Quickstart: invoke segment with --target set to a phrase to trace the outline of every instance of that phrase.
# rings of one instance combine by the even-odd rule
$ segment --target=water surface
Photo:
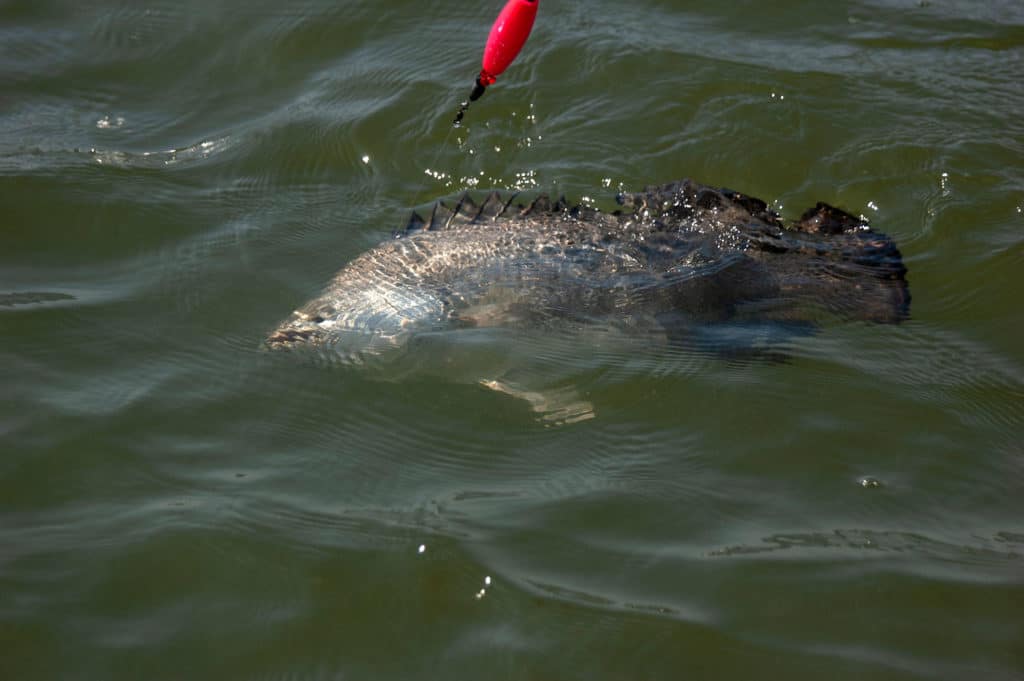
[[[1021,305],[1024,266],[1024,6],[1017,2],[855,0],[839,3],[545,1],[525,53],[453,131],[450,118],[469,91],[496,4],[425,2],[82,2],[0,0],[0,338],[0,677],[13,679],[644,678],[1021,679],[1024,675],[1024,359]],[[486,348],[444,357],[431,342],[392,373],[333,368],[260,352],[260,340],[293,309],[315,295],[344,263],[403,226],[410,211],[466,189],[561,193],[610,209],[614,194],[686,177],[759,195],[789,219],[820,199],[862,215],[897,240],[907,263],[913,300],[910,320],[895,327],[835,322],[813,335],[783,339],[784,360],[762,361],[559,337],[523,339],[521,371],[576,391],[594,406],[595,419],[549,428],[521,401],[474,383],[496,357]]]

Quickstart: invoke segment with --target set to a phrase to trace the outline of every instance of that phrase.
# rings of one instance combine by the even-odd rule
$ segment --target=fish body
[[[638,334],[658,332],[683,341],[697,330],[749,321],[814,325],[827,316],[894,324],[908,317],[910,298],[902,256],[893,241],[850,214],[821,202],[788,225],[760,199],[684,180],[617,197],[621,210],[605,212],[540,195],[527,206],[494,192],[478,205],[467,193],[453,206],[438,202],[428,220],[414,214],[406,230],[353,259],[339,271],[320,295],[297,310],[266,338],[269,349],[316,348],[351,362],[404,345],[415,333],[469,327],[614,327]]]

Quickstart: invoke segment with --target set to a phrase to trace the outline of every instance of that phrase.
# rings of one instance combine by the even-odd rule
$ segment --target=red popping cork
[[[460,123],[470,103],[484,94],[485,89],[496,81],[497,76],[506,70],[519,53],[528,38],[533,26],[540,0],[508,0],[492,26],[484,51],[482,66],[469,100],[463,103],[454,121],[455,126]]]

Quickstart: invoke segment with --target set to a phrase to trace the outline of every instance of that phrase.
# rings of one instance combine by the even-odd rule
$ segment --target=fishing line
[[[425,174],[430,176],[437,180],[439,180],[447,174],[435,168],[437,162],[441,155],[447,148],[452,135],[455,130],[455,126],[448,126],[445,137],[437,149],[429,165],[424,170]]]

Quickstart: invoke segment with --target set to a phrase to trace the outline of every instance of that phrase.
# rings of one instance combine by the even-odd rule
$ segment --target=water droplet
[[[859,480],[860,486],[864,488],[877,488],[882,486],[882,482],[876,478],[868,477],[864,477]]]
[[[424,554],[426,550],[426,546],[425,544],[421,544],[418,548],[418,554]]]
[[[103,129],[119,128],[124,125],[125,121],[124,117],[118,116],[115,117],[105,116],[96,121],[96,128]]]
[[[484,582],[486,586],[490,586],[492,581],[490,576],[485,576]]]
[[[361,161],[365,164],[369,164],[370,160],[370,156],[368,155],[363,155]]]
[[[869,201],[867,205],[869,208],[877,212],[879,209],[878,205],[873,201]]]

